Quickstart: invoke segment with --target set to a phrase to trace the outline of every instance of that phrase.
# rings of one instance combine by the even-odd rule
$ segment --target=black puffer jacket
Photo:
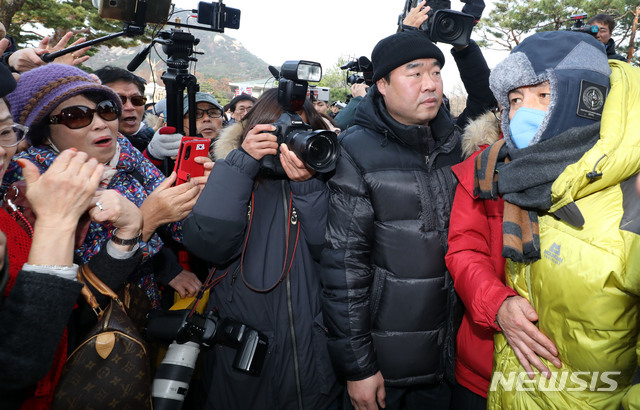
[[[215,153],[218,160],[200,197],[183,226],[184,242],[188,250],[217,266],[223,266],[215,276],[219,277],[228,269],[228,274],[213,288],[209,304],[218,308],[221,317],[233,318],[263,332],[269,339],[269,350],[259,377],[243,374],[231,368],[237,350],[218,344],[204,353],[203,380],[208,395],[206,409],[325,409],[337,397],[339,390],[328,356],[326,331],[323,324],[317,261],[322,247],[329,193],[323,181],[316,178],[303,182],[291,182],[287,180],[263,179],[256,183],[260,163],[239,148],[242,129],[241,123],[224,129],[215,144]],[[290,198],[296,210],[300,232],[290,273],[278,284],[283,272],[288,223],[288,208]],[[250,229],[246,211],[253,195],[254,200]],[[276,287],[268,292],[259,292],[254,288],[267,288]],[[296,232],[292,224],[292,236]]]
[[[348,380],[361,380],[373,375],[380,369],[387,386],[404,386],[439,382],[444,376],[453,381],[455,334],[463,312],[444,261],[447,248],[447,231],[456,182],[450,166],[461,161],[460,131],[443,106],[428,126],[409,126],[398,123],[388,113],[381,95],[374,86],[360,104],[356,114],[356,125],[345,132],[341,141],[343,150],[334,175],[328,183],[331,194],[325,247],[322,258],[323,303],[326,323],[331,337],[329,348],[333,363],[339,374]],[[458,120],[461,125],[492,107],[495,101],[488,86],[489,70],[477,45],[473,42],[469,47],[453,54],[469,96],[467,107]]]
[[[460,132],[442,108],[434,122],[439,133],[435,136],[428,127],[406,126],[398,123],[389,116],[379,93],[374,92],[375,98],[365,98],[359,107],[357,120],[360,125],[351,128],[341,141],[343,149],[335,175],[329,182],[331,196],[326,247],[322,257],[325,318],[332,338],[329,347],[334,365],[347,380],[361,380],[380,370],[388,385],[406,385],[438,382],[444,374],[445,340],[454,324],[448,318],[449,307],[454,300],[453,287],[444,263],[448,223],[456,182],[449,166],[461,161]]]

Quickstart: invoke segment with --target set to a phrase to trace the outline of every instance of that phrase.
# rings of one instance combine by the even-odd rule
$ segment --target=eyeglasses
[[[97,104],[96,108],[92,109],[85,106],[72,106],[64,108],[58,115],[53,115],[49,117],[49,124],[61,124],[66,126],[71,129],[77,129],[85,127],[91,124],[95,113],[97,113],[104,121],[112,121],[117,120],[120,114],[117,106],[112,100],[106,100]]]
[[[197,108],[196,111],[196,116],[195,114],[196,119],[200,119],[204,117],[205,111],[209,118],[217,118],[222,117],[222,112],[217,108],[211,108],[206,110]]]
[[[143,96],[136,95],[131,97],[123,96],[124,95],[119,95],[122,101],[122,104],[125,105],[128,99],[129,100],[130,100],[132,105],[137,106],[141,106],[145,105],[147,101],[147,97]]]
[[[234,112],[240,112],[240,113],[244,112],[248,112],[252,107],[248,107],[240,106],[239,108],[238,106]]]
[[[18,145],[24,138],[29,129],[28,127],[15,123],[0,129],[0,146],[6,148],[10,148]]]

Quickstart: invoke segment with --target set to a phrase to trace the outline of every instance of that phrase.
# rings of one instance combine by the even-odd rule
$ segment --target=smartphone
[[[137,5],[137,0],[96,0],[98,2],[98,13],[100,17],[105,18],[115,19],[127,22],[134,22]],[[171,5],[171,0],[148,0],[145,18],[145,23],[164,23],[168,17]]]
[[[188,181],[192,178],[202,176],[204,175],[204,166],[195,162],[194,159],[201,156],[209,156],[210,139],[206,138],[192,137],[186,136],[181,138],[181,143],[178,155],[175,163],[174,170],[177,174],[177,179],[175,185],[178,185]]]
[[[222,3],[218,4],[213,2],[209,3],[200,1],[198,5],[197,23],[210,26],[215,30],[223,30],[224,28],[239,29],[241,11],[238,9],[228,7]]]

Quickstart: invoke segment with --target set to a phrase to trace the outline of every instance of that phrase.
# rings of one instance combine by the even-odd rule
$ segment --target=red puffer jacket
[[[502,251],[502,229],[503,201],[481,200],[473,195],[475,157],[489,144],[499,138],[496,119],[489,113],[476,121],[475,127],[470,124],[465,131],[462,149],[474,151],[470,158],[452,168],[459,182],[456,192],[451,215],[448,240],[449,248],[446,257],[446,263],[453,279],[455,288],[465,306],[465,313],[457,337],[457,354],[455,372],[458,383],[475,393],[486,398],[491,378],[493,353],[493,333],[500,330],[495,321],[497,311],[504,300],[510,296],[515,296],[516,292],[504,284],[504,259],[501,255]]]

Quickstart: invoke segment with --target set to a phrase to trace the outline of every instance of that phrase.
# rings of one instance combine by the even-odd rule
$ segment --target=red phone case
[[[201,156],[208,156],[210,143],[210,140],[206,138],[190,137],[186,136],[181,139],[181,144],[178,156],[176,160],[174,169],[177,173],[177,179],[175,185],[178,185],[188,181],[192,178],[202,176],[204,175],[204,165],[194,162],[194,158]]]

